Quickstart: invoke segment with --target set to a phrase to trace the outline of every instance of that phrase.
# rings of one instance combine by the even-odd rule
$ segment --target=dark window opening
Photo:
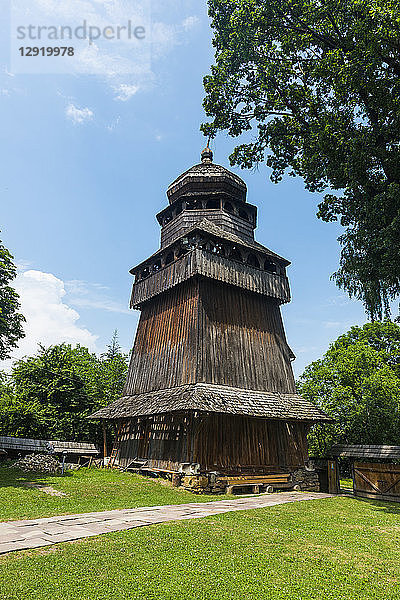
[[[258,268],[260,267],[260,264],[258,259],[254,254],[250,254],[247,259],[247,264],[250,266]]]
[[[180,246],[180,247],[177,254],[177,258],[179,258],[188,252],[187,246]]]
[[[150,269],[147,267],[141,271],[140,278],[143,279],[147,278],[150,274]]]
[[[198,245],[199,249],[206,250],[210,250],[210,244],[209,240],[204,239],[200,239],[198,243]]]
[[[227,202],[224,205],[224,207],[225,211],[231,214],[234,214],[234,209],[231,203]]]
[[[247,221],[251,220],[249,218],[248,212],[243,209],[239,209],[239,217]]]
[[[165,265],[167,265],[171,264],[174,260],[174,254],[171,252],[166,256],[165,261]]]
[[[153,272],[156,272],[160,270],[162,266],[161,264],[161,260],[159,260],[155,262],[153,266]]]
[[[218,201],[213,199],[214,200],[209,200],[206,204],[206,208],[209,209],[218,209],[219,207],[219,203]]]
[[[231,260],[236,260],[242,262],[243,262],[242,256],[240,252],[236,249],[232,249],[229,255],[229,258],[233,259]]]
[[[177,215],[181,214],[183,209],[181,204],[180,204],[176,207],[175,212],[176,216]]]
[[[225,250],[222,244],[216,243],[215,244],[211,244],[211,250],[213,254],[215,254],[219,256],[225,256]]]
[[[277,268],[275,264],[271,260],[267,259],[266,258],[264,265],[264,270],[271,273],[275,273],[277,272]]]
[[[186,210],[197,210],[202,209],[202,204],[200,200],[195,200],[191,201],[187,201],[186,204]]]
[[[171,214],[167,214],[169,215],[166,215],[164,221],[164,225],[168,224],[172,219],[172,215]]]

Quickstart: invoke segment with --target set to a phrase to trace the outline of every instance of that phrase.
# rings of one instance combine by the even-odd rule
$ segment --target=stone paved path
[[[19,550],[36,548],[62,542],[69,541],[115,531],[119,531],[162,522],[198,518],[204,517],[221,513],[265,507],[297,501],[311,500],[332,497],[328,494],[300,492],[285,492],[258,496],[201,503],[146,507],[139,508],[49,517],[32,520],[10,521],[0,523],[0,554]]]

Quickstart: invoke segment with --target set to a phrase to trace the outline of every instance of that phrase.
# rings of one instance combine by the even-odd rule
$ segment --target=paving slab
[[[292,502],[330,498],[331,494],[299,492],[283,492],[271,494],[265,494],[257,496],[220,501],[149,507],[142,507],[135,509],[124,509],[72,515],[63,515],[31,520],[12,521],[0,523],[0,554],[39,547],[119,531],[171,521],[196,519],[228,512],[261,508]]]

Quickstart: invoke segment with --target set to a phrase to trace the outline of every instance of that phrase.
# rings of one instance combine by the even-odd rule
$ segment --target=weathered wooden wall
[[[203,276],[269,297],[275,298],[281,303],[290,302],[290,290],[288,280],[286,276],[263,271],[201,249],[194,249],[171,264],[143,280],[137,281],[133,286],[130,304],[132,308],[142,307],[144,303],[159,295],[196,276]]]
[[[124,467],[134,458],[148,459],[150,466],[167,469],[177,469],[181,463],[199,463],[204,470],[216,470],[230,472],[275,471],[289,467],[303,466],[307,456],[306,435],[309,427],[306,423],[286,422],[218,414],[182,414],[177,413],[140,419],[130,419],[120,424],[120,433],[116,444],[120,452],[120,462]]]
[[[197,223],[202,219],[206,218],[210,221],[215,223],[220,226],[225,230],[246,240],[254,240],[254,232],[255,224],[240,218],[235,215],[229,214],[220,210],[208,210],[206,209],[202,210],[184,211],[161,229],[161,248],[169,244],[182,235],[182,231],[191,227]]]
[[[290,360],[290,352],[286,340],[279,304],[274,300],[208,279],[192,279],[144,304],[138,327],[127,380],[123,395],[130,395],[197,382],[212,383],[247,389],[294,393],[295,385]]]

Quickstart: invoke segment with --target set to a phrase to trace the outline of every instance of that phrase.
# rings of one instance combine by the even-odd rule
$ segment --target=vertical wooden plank
[[[338,462],[335,458],[334,460],[327,460],[328,474],[328,492],[332,494],[339,494],[339,481]]]

